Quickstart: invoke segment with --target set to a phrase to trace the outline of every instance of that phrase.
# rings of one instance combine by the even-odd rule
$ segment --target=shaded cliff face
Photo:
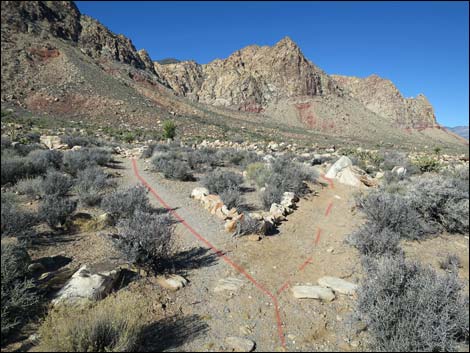
[[[188,96],[203,103],[234,108],[240,110],[254,112],[261,112],[272,102],[276,102],[282,99],[299,96],[322,96],[330,94],[341,95],[341,91],[333,80],[314,64],[307,60],[299,48],[290,38],[286,37],[273,46],[249,46],[234,53],[225,60],[218,59],[206,65],[199,65],[193,62],[184,62],[166,65],[155,64],[156,71],[162,73],[174,91],[181,95]]]
[[[153,65],[145,62],[139,54],[130,40],[122,35],[117,35],[113,33],[97,21],[85,15],[81,15],[75,4],[70,1],[6,1],[1,3],[2,35],[2,41],[11,41],[11,34],[23,33],[37,36],[44,40],[56,38],[70,41],[90,57],[99,60],[117,61],[154,73]]]
[[[393,83],[376,75],[372,75],[363,79],[361,78],[336,75],[331,75],[345,91],[365,105],[368,109],[389,120],[396,126],[402,128],[407,128],[422,129],[430,127],[435,127],[437,124],[432,105],[430,103],[424,95],[419,95],[415,98],[404,98]]]

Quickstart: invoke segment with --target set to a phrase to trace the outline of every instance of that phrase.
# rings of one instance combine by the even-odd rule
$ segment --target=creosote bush
[[[173,236],[174,232],[174,226],[171,218],[167,215],[147,213],[137,209],[131,217],[127,219],[121,219],[118,224],[119,236],[115,242],[116,246],[130,262],[155,271],[165,269],[169,264],[171,255],[173,254],[174,242]]]
[[[73,176],[77,175],[78,171],[86,169],[86,168],[94,165],[105,166],[111,162],[112,158],[110,152],[103,148],[83,148],[76,151],[68,151],[64,153],[63,162],[64,169]]]
[[[416,263],[406,261],[402,256],[397,257],[384,257],[374,260],[370,259],[365,267],[365,276],[358,290],[358,297],[357,310],[362,320],[367,324],[370,342],[368,347],[373,350],[388,352],[419,351],[436,352],[455,351],[460,340],[468,340],[468,298],[462,297],[462,285],[454,272],[442,275],[438,275],[431,267],[424,267]]]
[[[144,307],[142,298],[136,298],[128,292],[117,295],[112,295],[97,303],[91,303],[75,306],[60,306],[52,309],[39,329],[41,339],[39,347],[40,351],[63,352],[126,352],[139,351],[143,345],[142,336],[144,324],[142,318]]]
[[[142,185],[138,185],[125,189],[117,190],[110,194],[104,197],[101,203],[101,207],[106,211],[110,213],[118,219],[121,218],[128,218],[132,216],[136,210],[144,212],[150,212],[152,208],[147,197],[148,189]]]
[[[41,194],[40,188],[43,180],[43,178],[39,176],[38,177],[32,178],[28,178],[22,179],[17,182],[15,186],[17,192],[22,195],[26,195],[30,197],[34,197]]]
[[[14,243],[4,243],[2,240],[1,247],[1,330],[2,344],[6,342],[16,330],[20,329],[29,319],[37,306],[39,297],[32,282],[28,277],[28,273],[27,268],[31,261],[26,249],[21,245]]]

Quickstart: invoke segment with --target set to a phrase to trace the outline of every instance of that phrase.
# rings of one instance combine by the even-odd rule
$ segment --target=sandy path
[[[321,188],[317,197],[312,195],[300,201],[298,209],[280,226],[278,235],[266,238],[260,242],[232,239],[223,229],[223,223],[204,210],[199,203],[189,198],[190,191],[198,183],[177,183],[163,179],[159,175],[146,171],[145,161],[137,160],[135,165],[138,174],[186,223],[177,225],[177,235],[183,251],[202,247],[211,251],[206,251],[207,263],[185,272],[191,284],[177,293],[177,298],[182,304],[183,314],[196,314],[206,319],[209,329],[208,334],[186,343],[178,350],[219,350],[226,336],[244,336],[256,342],[258,351],[280,350],[284,349],[291,350],[334,349],[341,344],[342,335],[337,335],[338,323],[337,312],[349,312],[351,307],[350,298],[339,297],[333,303],[325,304],[313,300],[300,301],[292,297],[288,286],[297,283],[314,283],[322,274],[349,278],[359,266],[355,252],[343,242],[345,235],[357,224],[350,212],[351,190],[343,187]],[[228,277],[240,279],[242,286],[233,296],[228,293],[214,293],[218,280]],[[122,160],[124,185],[132,185],[139,182],[130,160]],[[210,245],[222,251],[228,258],[215,257],[213,249],[208,249]],[[154,195],[148,194],[154,206],[161,206]]]

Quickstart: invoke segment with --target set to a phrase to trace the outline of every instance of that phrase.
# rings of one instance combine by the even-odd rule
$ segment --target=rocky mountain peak
[[[428,100],[423,94],[419,94],[416,98],[405,98],[394,84],[389,80],[373,74],[365,78],[361,78],[337,75],[332,76],[342,88],[372,111],[385,118],[393,121],[395,125],[400,127],[421,129],[436,126],[437,124],[433,108]]]

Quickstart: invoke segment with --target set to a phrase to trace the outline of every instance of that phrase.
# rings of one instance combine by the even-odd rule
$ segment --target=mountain
[[[176,121],[183,136],[194,136],[204,138],[234,138],[241,135],[259,139],[289,139],[296,142],[315,143],[351,143],[372,146],[387,144],[408,148],[433,145],[461,150],[465,148],[461,139],[452,133],[444,130],[436,123],[432,106],[422,95],[415,99],[403,98],[391,82],[374,76],[362,80],[329,75],[305,57],[300,48],[287,36],[272,46],[249,46],[235,52],[227,58],[201,65],[193,61],[166,60],[155,63],[144,49],[137,50],[130,39],[114,33],[94,19],[81,14],[72,1],[44,1],[24,2],[6,1],[1,3],[2,105],[12,105],[34,113],[68,119],[89,121],[102,126],[156,129],[164,119],[172,118]]]
[[[458,126],[454,127],[447,127],[445,128],[456,134],[468,140],[469,138],[469,126]]]
[[[425,129],[437,126],[433,108],[425,96],[421,94],[414,98],[404,98],[394,84],[389,80],[380,77],[376,75],[372,75],[363,79],[362,78],[334,75],[332,77],[353,97],[357,99],[366,106],[370,110],[387,119],[394,122],[396,126],[404,128]]]

